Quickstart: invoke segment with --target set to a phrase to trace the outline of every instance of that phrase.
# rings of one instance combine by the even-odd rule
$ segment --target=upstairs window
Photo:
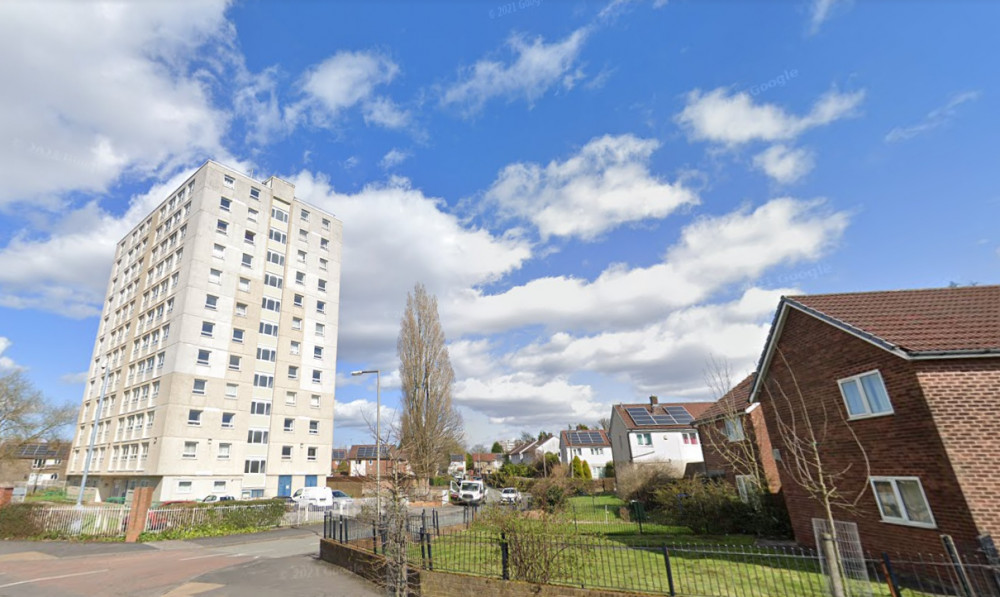
[[[724,420],[724,432],[727,439],[731,442],[742,441],[745,437],[742,422],[738,417],[729,417]]]
[[[838,383],[850,418],[862,418],[894,413],[880,373],[876,370],[840,380]]]

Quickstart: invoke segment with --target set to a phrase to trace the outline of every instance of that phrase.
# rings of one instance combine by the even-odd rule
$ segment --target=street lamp
[[[376,413],[376,512],[376,516],[379,521],[381,518],[381,503],[380,462],[381,448],[380,425],[380,370],[360,370],[351,372],[351,376],[357,376],[374,373],[376,376],[376,398],[377,402]]]
[[[94,415],[91,434],[85,460],[84,468],[76,504],[77,508],[81,506],[91,463],[93,451],[97,433],[97,426],[104,399],[108,381],[109,369],[107,359],[101,366],[103,373],[103,380],[98,403]]]

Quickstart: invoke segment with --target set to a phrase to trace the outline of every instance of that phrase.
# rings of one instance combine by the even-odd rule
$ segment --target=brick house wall
[[[1000,474],[996,473],[997,459],[1000,453],[1000,358],[924,361],[917,366],[917,375],[948,456],[979,532],[992,535],[995,541],[1000,541]]]
[[[777,466],[772,455],[772,446],[761,407],[756,407],[748,414],[741,415],[746,442],[750,442],[753,458],[767,482],[767,490],[775,495],[781,491],[781,481]],[[722,471],[726,480],[734,486],[736,482],[736,475],[752,474],[746,467],[735,466],[716,448],[716,444],[725,445],[724,421],[720,419],[697,425],[701,445],[704,456],[705,468],[707,472]],[[709,438],[710,433],[715,439]]]
[[[804,412],[815,427],[820,427],[826,415],[829,426],[826,438],[820,438],[825,468],[843,474],[838,486],[849,499],[863,492],[855,508],[834,510],[835,519],[857,522],[864,549],[871,551],[942,553],[940,534],[951,534],[963,550],[975,549],[977,530],[920,384],[920,365],[905,360],[793,308],[789,308],[771,363],[757,393],[772,443],[785,461],[778,469],[796,540],[803,545],[815,545],[811,519],[824,517],[821,503],[811,498],[788,474],[790,453],[779,431],[778,418],[788,421],[793,408],[801,426]],[[864,469],[864,452],[869,458],[872,476],[914,476],[920,479],[937,527],[930,529],[883,522]],[[881,373],[895,414],[846,422],[847,415],[837,380],[877,369]],[[859,438],[856,443],[847,425]]]

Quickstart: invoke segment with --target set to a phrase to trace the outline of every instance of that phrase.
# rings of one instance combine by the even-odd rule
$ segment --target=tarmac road
[[[240,597],[289,596],[380,597],[384,593],[367,581],[317,558],[322,525],[292,529],[281,529],[263,533],[181,541],[163,541],[144,544],[0,541],[0,596],[37,597],[118,596],[141,597]]]

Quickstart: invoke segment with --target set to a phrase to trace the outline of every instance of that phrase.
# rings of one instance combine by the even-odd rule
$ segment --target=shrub
[[[676,480],[676,476],[673,471],[668,465],[657,463],[647,464],[629,464],[616,471],[616,490],[619,497],[625,501],[637,500],[646,504],[650,504],[656,490]]]
[[[592,480],[593,478],[592,472],[588,462],[584,461],[582,463],[582,478],[588,480]]]
[[[487,510],[480,521],[499,535],[498,539],[507,543],[511,579],[542,584],[546,584],[557,578],[565,578],[587,564],[588,550],[573,539],[576,535],[573,524],[560,515],[546,514],[534,519],[528,519],[519,512],[499,508]]]
[[[43,535],[43,529],[35,517],[36,505],[27,503],[9,504],[0,509],[0,539],[9,539],[35,537]]]
[[[748,522],[754,517],[754,507],[740,500],[733,487],[727,483],[697,479],[686,479],[674,481],[656,490],[654,501],[668,524],[687,527],[697,534],[712,534],[717,535],[747,532]]]
[[[451,478],[447,476],[438,476],[430,479],[430,486],[437,487],[446,487],[450,486]]]
[[[561,511],[567,506],[569,498],[577,492],[572,488],[570,480],[564,477],[551,477],[536,480],[531,486],[531,494],[536,505],[546,512],[551,513]]]
[[[604,478],[615,478],[615,467],[613,461],[608,461],[605,466],[605,471]]]

